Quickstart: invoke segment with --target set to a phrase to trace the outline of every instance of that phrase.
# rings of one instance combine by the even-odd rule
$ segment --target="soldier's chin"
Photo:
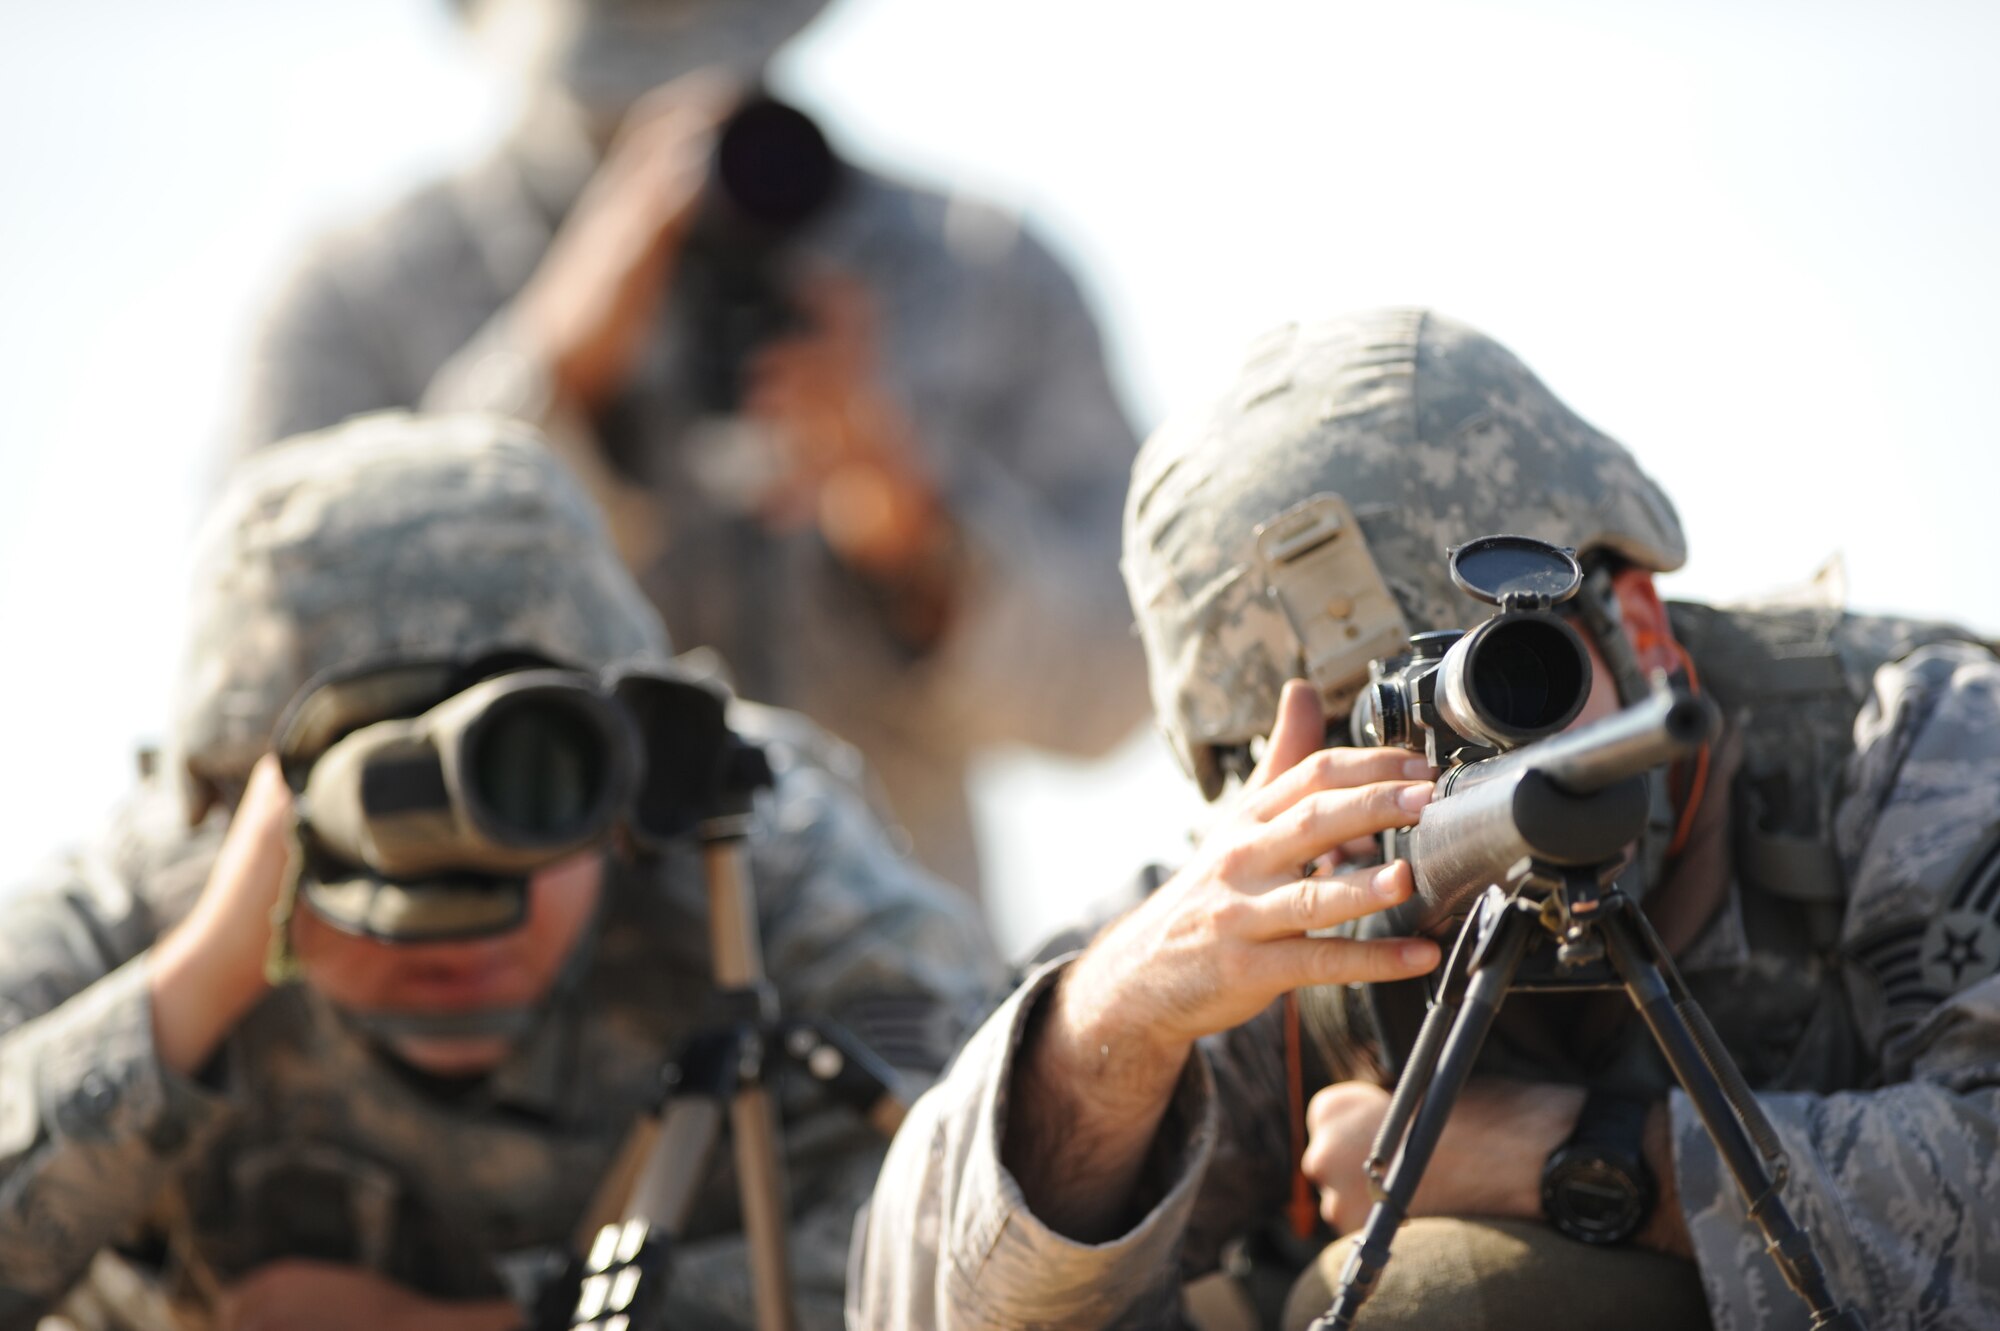
[[[391,1046],[398,1058],[422,1072],[443,1077],[477,1076],[491,1071],[507,1059],[514,1049],[514,1041],[503,1037],[491,1036],[451,1038],[403,1036],[392,1041]]]

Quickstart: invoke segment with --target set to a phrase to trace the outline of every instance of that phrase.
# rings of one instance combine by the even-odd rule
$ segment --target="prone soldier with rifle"
[[[853,754],[798,717],[733,701],[679,664],[583,491],[529,429],[497,419],[373,416],[259,455],[236,474],[200,537],[190,637],[169,756],[98,843],[0,910],[0,1327],[30,1327],[52,1312],[83,1328],[524,1326],[831,1327],[840,1324],[847,1233],[907,1092],[937,1072],[1001,975],[982,930],[959,898],[913,869],[866,806]]]
[[[2000,664],[1962,630],[1812,607],[1741,610],[1662,603],[1651,580],[1686,557],[1672,505],[1620,446],[1569,412],[1511,353],[1477,332],[1424,311],[1392,309],[1282,331],[1255,349],[1238,383],[1214,406],[1173,419],[1143,449],[1128,502],[1124,562],[1163,730],[1211,800],[1237,786],[1189,864],[1077,952],[1031,975],[910,1115],[877,1184],[851,1299],[860,1322],[935,1327],[1213,1325],[1214,1281],[1182,1286],[1222,1262],[1236,1274],[1328,1244],[1292,1291],[1283,1326],[1739,1327],[1992,1325],[2000,1111]],[[939,1234],[935,1256],[897,1245],[912,1230]]]

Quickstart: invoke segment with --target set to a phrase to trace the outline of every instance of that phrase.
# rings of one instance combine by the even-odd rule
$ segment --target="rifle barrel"
[[[1430,933],[1460,916],[1488,885],[1504,884],[1527,860],[1573,867],[1614,862],[1642,832],[1648,806],[1641,774],[1693,751],[1708,735],[1717,713],[1709,701],[1675,688],[1579,729],[1447,771],[1416,826],[1394,837],[1396,851],[1411,862],[1416,889],[1411,900],[1383,914],[1371,931]]]
[[[1684,690],[1676,689],[1656,693],[1643,702],[1580,729],[1533,746],[1522,754],[1528,766],[1568,793],[1585,795],[1675,760],[1698,747],[1709,734],[1715,714],[1712,704]]]

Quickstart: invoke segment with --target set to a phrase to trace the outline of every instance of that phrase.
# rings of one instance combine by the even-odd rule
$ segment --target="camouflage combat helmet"
[[[257,454],[241,464],[197,537],[188,639],[177,686],[169,769],[185,777],[190,821],[238,792],[290,699],[309,679],[331,670],[398,659],[470,659],[494,650],[521,650],[590,669],[633,658],[665,659],[668,645],[660,622],[616,557],[595,507],[529,428],[488,416],[430,417],[386,413],[361,418]]]
[[[1516,532],[1665,572],[1685,562],[1684,540],[1671,503],[1621,446],[1571,412],[1510,351],[1473,329],[1422,310],[1384,310],[1282,329],[1256,344],[1235,386],[1219,401],[1174,418],[1145,444],[1136,462],[1125,516],[1122,566],[1148,659],[1155,714],[1180,759],[1211,799],[1223,788],[1218,750],[1240,748],[1268,730],[1284,679],[1312,678],[1333,713],[1343,712],[1366,676],[1366,660],[1398,650],[1408,632],[1467,626],[1492,613],[1453,587],[1444,557],[1447,548],[1484,534]],[[1289,568],[1306,560],[1323,561],[1320,576],[1286,583]]]

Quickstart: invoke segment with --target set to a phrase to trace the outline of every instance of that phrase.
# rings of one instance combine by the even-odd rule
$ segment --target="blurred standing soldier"
[[[553,1272],[636,1115],[656,1097],[665,1060],[710,1017],[703,869],[692,841],[642,856],[602,839],[517,875],[480,877],[453,859],[399,878],[344,862],[295,819],[294,788],[270,752],[281,708],[301,690],[328,721],[318,743],[427,710],[475,680],[540,666],[585,672],[662,663],[667,642],[580,487],[524,427],[492,419],[378,416],[266,452],[240,468],[198,546],[196,598],[167,769],[142,787],[105,840],[0,911],[0,1327],[27,1328],[76,1289],[65,1309],[81,1326],[513,1327]],[[844,1021],[918,1081],[935,1075],[999,968],[965,900],[932,882],[889,845],[824,736],[800,718],[741,703],[730,723],[765,745],[777,777],[755,811],[748,838],[769,970],[790,1013]],[[848,1230],[886,1146],[859,1114],[808,1085],[779,1080],[792,1191],[790,1254],[804,1326],[837,1327]],[[750,1280],[727,1159],[711,1160],[670,1276],[667,1321],[678,1328],[750,1326]],[[554,783],[567,769],[536,752],[523,776]],[[439,818],[404,848],[437,849]],[[306,745],[286,760],[314,764],[326,748]],[[299,981],[272,985],[274,961]]]
[[[1209,799],[1243,777],[1235,803],[1188,866],[1081,951],[1040,970],[987,1022],[901,1129],[873,1199],[852,1293],[862,1323],[929,1329],[1173,1325],[1181,1281],[1284,1211],[1303,1167],[1336,1231],[1357,1230],[1372,1202],[1363,1164],[1390,1097],[1373,1075],[1374,1022],[1354,989],[1315,988],[1301,996],[1303,1069],[1289,1058],[1280,994],[1425,969],[1438,955],[1429,940],[1363,942],[1316,932],[1408,897],[1411,870],[1349,839],[1420,818],[1430,769],[1403,749],[1326,748],[1368,667],[1417,632],[1467,628],[1488,616],[1447,574],[1446,548],[1502,531],[1572,546],[1589,575],[1567,613],[1591,653],[1593,689],[1578,724],[1642,700],[1654,672],[1678,673],[1718,702],[1726,725],[1701,762],[1651,776],[1655,813],[1627,878],[1774,1126],[1791,1163],[1785,1203],[1811,1232],[1837,1295],[1875,1326],[1983,1331],[2000,1323],[2000,862],[2000,660],[1953,627],[1812,608],[1733,609],[1661,602],[1652,580],[1687,554],[1673,505],[1620,445],[1576,416],[1498,342],[1424,310],[1386,310],[1282,330],[1260,345],[1223,399],[1170,421],[1141,451],[1128,504],[1124,564],[1163,730]],[[1447,1125],[1361,1326],[1496,1331],[1551,1326],[1793,1331],[1809,1317],[1782,1281],[1719,1154],[1619,996],[1513,996]],[[1581,1243],[1573,1213],[1543,1206],[1561,1148],[1585,1121],[1602,1153],[1579,1208],[1618,1218]],[[1329,1246],[1285,1313],[1293,1329],[1325,1310],[1351,1241]],[[935,1253],[908,1244],[909,1232],[939,1234]]]
[[[799,319],[748,357],[738,405],[704,401],[700,364],[713,350],[685,318],[697,234],[715,200],[710,166],[718,129],[777,48],[821,9],[823,0],[465,0],[471,26],[514,48],[531,89],[526,119],[491,159],[409,197],[371,225],[331,240],[304,263],[269,319],[254,366],[241,442],[246,449],[387,405],[499,411],[539,423],[601,499],[624,554],[679,645],[718,650],[743,695],[801,710],[860,747],[930,868],[976,891],[978,867],[963,782],[970,754],[995,742],[1019,742],[1077,754],[1102,753],[1143,716],[1140,661],[1115,573],[1117,516],[1135,443],[1107,380],[1097,331],[1069,276],[1046,250],[996,211],[846,168],[831,203],[775,262]]]

